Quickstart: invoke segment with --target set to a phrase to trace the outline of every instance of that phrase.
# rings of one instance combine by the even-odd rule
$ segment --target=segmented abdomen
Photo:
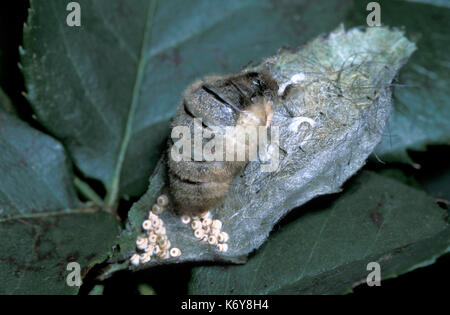
[[[188,127],[191,133],[191,139],[194,139],[194,118],[202,119],[203,132],[213,126],[235,126],[241,114],[246,111],[256,98],[265,96],[269,92],[276,91],[276,87],[273,82],[264,75],[257,73],[249,73],[233,77],[213,77],[194,83],[188,88],[173,120],[171,127],[182,126]],[[216,161],[194,160],[193,152],[189,160],[174,161],[171,154],[174,139],[169,139],[168,163],[170,190],[178,211],[191,215],[195,215],[205,211],[217,205],[227,195],[230,184],[235,176],[245,167],[247,161],[225,161],[225,151],[223,155],[224,161]],[[210,140],[204,138],[204,143]]]

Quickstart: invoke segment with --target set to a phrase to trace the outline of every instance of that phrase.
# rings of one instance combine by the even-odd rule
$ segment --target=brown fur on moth
[[[187,126],[191,132],[191,142],[194,138],[194,118],[202,118],[202,131],[212,136],[208,139],[202,139],[203,145],[214,137],[223,136],[224,148],[222,161],[194,160],[195,148],[191,150],[191,160],[176,161],[172,158],[171,151],[174,144],[173,139],[169,139],[169,148],[168,161],[170,190],[178,211],[190,215],[197,215],[215,206],[222,201],[227,194],[232,180],[245,166],[248,162],[248,140],[244,135],[246,156],[244,161],[226,161],[226,148],[225,144],[230,138],[225,139],[225,135],[215,131],[214,127],[237,126],[269,126],[271,122],[273,113],[272,103],[277,94],[278,86],[275,80],[265,73],[251,72],[232,76],[218,77],[208,77],[189,86],[173,120],[171,127]]]

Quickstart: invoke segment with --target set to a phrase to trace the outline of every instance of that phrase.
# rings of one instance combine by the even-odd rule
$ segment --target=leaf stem
[[[104,203],[101,197],[86,183],[79,178],[75,176],[74,183],[75,187],[77,188],[79,192],[89,200],[93,202],[97,205],[99,206],[103,206],[105,204]]]

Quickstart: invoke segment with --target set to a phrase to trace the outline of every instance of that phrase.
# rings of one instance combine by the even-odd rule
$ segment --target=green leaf
[[[101,180],[107,188],[109,205],[114,204],[121,194],[139,195],[145,191],[148,178],[165,144],[165,138],[168,133],[168,122],[174,113],[183,91],[191,81],[207,74],[236,71],[247,63],[273,54],[284,45],[297,46],[313,36],[333,28],[337,25],[349,8],[349,2],[301,1],[294,5],[290,1],[250,0],[211,1],[201,0],[193,2],[132,0],[122,1],[98,0],[94,1],[80,0],[82,12],[82,26],[70,28],[66,24],[66,1],[32,1],[28,23],[24,31],[24,49],[22,59],[29,99],[41,123],[66,145],[76,164],[86,176]]]
[[[382,143],[377,148],[375,152],[383,161],[413,163],[407,153],[408,149],[424,151],[427,145],[438,144],[450,144],[450,91],[448,87],[450,83],[450,61],[448,52],[450,48],[450,9],[430,5],[400,1],[379,1],[382,12],[381,17],[383,25],[396,26],[404,28],[406,35],[416,43],[418,48],[401,72],[394,93],[394,111],[392,115]],[[366,13],[364,2],[356,1],[354,12],[348,21],[356,26],[364,22]]]
[[[433,263],[435,259],[449,250],[450,240],[450,229],[443,219],[444,211],[435,205],[432,199],[423,193],[393,180],[368,172],[364,172],[354,179],[342,195],[329,206],[321,209],[311,209],[299,218],[273,233],[267,243],[251,257],[245,265],[235,266],[207,266],[194,268],[189,290],[189,294],[336,294],[349,292],[357,284],[364,283],[369,273],[366,268],[369,262],[378,262],[381,267],[381,279],[391,278],[419,267]]]
[[[103,295],[104,290],[104,286],[102,285],[95,285],[93,289],[89,292],[89,295]]]
[[[24,214],[34,214],[42,212],[47,212],[63,208],[74,208],[81,205],[76,195],[73,185],[73,179],[69,169],[69,164],[62,145],[53,139],[33,129],[19,119],[0,110],[0,172],[1,176],[0,189],[0,220],[6,216],[18,216]]]
[[[0,110],[0,174],[2,174],[0,184],[0,278],[0,294],[51,294],[74,293],[78,291],[78,287],[69,287],[66,283],[66,277],[69,273],[66,269],[68,262],[78,262],[82,269],[82,276],[96,263],[104,261],[110,253],[118,231],[118,226],[114,217],[91,206],[81,204],[76,195],[73,185],[73,179],[62,145],[53,139],[33,129],[15,117]]]
[[[148,285],[146,284],[139,284],[137,289],[138,289],[140,295],[156,295],[156,293],[154,289]]]

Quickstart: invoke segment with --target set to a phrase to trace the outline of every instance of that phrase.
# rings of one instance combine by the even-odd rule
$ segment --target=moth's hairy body
[[[216,126],[222,127],[239,125],[244,126],[268,126],[271,121],[273,111],[272,102],[275,97],[278,86],[274,79],[264,73],[253,72],[226,77],[208,77],[203,80],[194,83],[185,91],[183,99],[172,122],[172,128],[179,126],[187,126],[191,132],[191,139],[193,139],[194,118],[202,119],[202,131],[208,131],[217,136],[209,127]],[[222,161],[196,161],[193,149],[190,160],[174,161],[170,152],[174,143],[170,138],[168,160],[170,190],[178,211],[192,215],[196,215],[209,209],[220,203],[227,194],[232,180],[245,166],[248,162],[248,154],[244,161],[226,161],[225,151]],[[248,149],[248,142],[245,142],[246,152]],[[211,139],[202,140],[206,142]]]

